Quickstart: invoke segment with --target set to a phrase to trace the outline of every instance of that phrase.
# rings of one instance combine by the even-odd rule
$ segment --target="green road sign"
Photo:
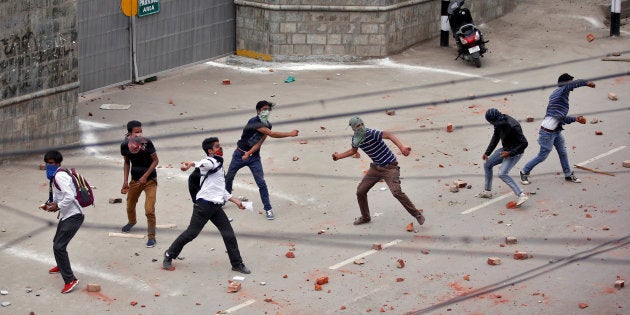
[[[141,17],[157,13],[159,12],[160,8],[159,0],[138,0],[138,16]]]

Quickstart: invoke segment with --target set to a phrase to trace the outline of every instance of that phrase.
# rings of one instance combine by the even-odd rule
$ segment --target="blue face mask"
[[[46,175],[49,180],[53,179],[53,177],[59,167],[58,165],[50,164],[46,164]]]

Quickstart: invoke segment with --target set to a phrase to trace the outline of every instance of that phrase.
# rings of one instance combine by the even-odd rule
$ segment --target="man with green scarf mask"
[[[369,223],[371,219],[368,203],[367,194],[374,185],[381,180],[385,181],[393,195],[414,218],[416,218],[420,225],[424,224],[425,219],[421,212],[417,209],[405,193],[401,190],[400,181],[400,169],[396,158],[392,151],[388,148],[383,139],[387,139],[393,142],[400,150],[404,156],[409,156],[411,148],[405,145],[394,135],[390,132],[366,128],[362,119],[358,116],[354,116],[349,120],[349,125],[354,132],[352,140],[351,148],[344,152],[340,153],[336,152],[331,155],[334,161],[355,155],[360,147],[372,160],[369,169],[357,187],[357,198],[361,214],[359,218],[354,221],[354,225],[358,225]]]

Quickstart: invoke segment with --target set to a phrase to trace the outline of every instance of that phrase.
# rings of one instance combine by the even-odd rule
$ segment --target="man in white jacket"
[[[74,185],[72,177],[64,171],[59,171],[63,158],[60,152],[53,150],[47,152],[44,156],[44,161],[46,164],[46,173],[47,177],[50,181],[49,198],[47,202],[39,207],[40,209],[50,212],[55,212],[59,211],[58,216],[59,220],[53,242],[53,251],[57,265],[48,271],[52,274],[60,273],[63,279],[65,284],[61,292],[65,294],[71,292],[75,288],[79,281],[73,273],[66,248],[81,226],[84,220],[84,215],[81,207],[76,199],[76,189]]]

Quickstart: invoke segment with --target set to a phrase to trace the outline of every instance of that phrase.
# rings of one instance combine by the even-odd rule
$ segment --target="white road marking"
[[[626,148],[626,146],[621,146],[604,153],[597,156],[587,160],[579,163],[576,165],[583,166],[596,160],[607,156],[613,154]]]
[[[230,314],[240,309],[248,306],[256,302],[254,299],[252,299],[243,303],[230,308],[221,312],[222,314],[225,313]]]
[[[78,263],[73,263],[72,265],[73,271],[80,275],[84,275],[96,278],[98,278],[131,288],[138,291],[154,291],[156,290],[140,279],[117,275],[105,272],[99,271],[92,265],[88,266],[84,266]],[[39,262],[43,264],[52,266],[55,265],[55,261],[51,257],[51,255],[45,255],[29,250],[13,246],[5,249],[3,252],[6,254],[25,259],[27,259]],[[0,244],[1,247],[5,244]]]
[[[463,214],[468,214],[485,207],[489,205],[499,201],[513,194],[512,192],[508,193],[507,193],[496,198],[494,198],[484,203],[469,209],[462,212],[460,213]]]
[[[345,265],[353,262],[358,259],[363,258],[370,255],[375,253],[379,251],[376,250],[370,250],[365,252],[348,259],[341,262],[332,266],[328,267],[329,269],[334,270],[339,268]],[[384,249],[388,247],[390,247],[399,243],[403,241],[399,239],[398,239],[389,243],[382,245],[382,249]]]
[[[81,144],[87,145],[98,144],[98,139],[93,129],[102,129],[107,128],[112,126],[107,124],[92,122],[91,121],[79,120],[79,126],[81,133]],[[97,158],[110,159],[105,157],[98,145],[94,145],[86,148],[87,152],[92,154],[92,155]]]

